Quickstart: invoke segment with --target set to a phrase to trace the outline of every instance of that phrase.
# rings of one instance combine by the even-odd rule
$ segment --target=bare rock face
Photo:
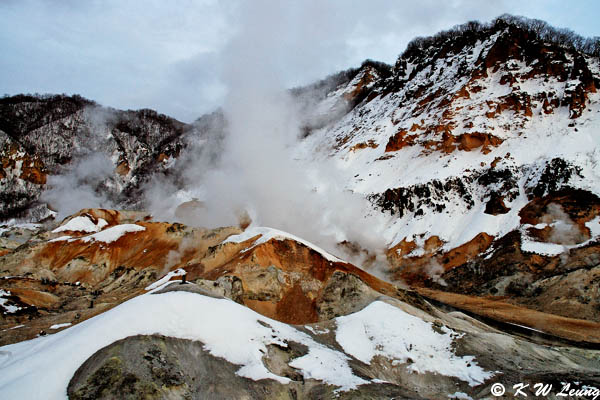
[[[317,251],[292,239],[272,239],[253,248],[252,241],[239,244],[233,243],[226,243],[212,250],[212,253],[198,264],[189,266],[190,279],[198,278],[214,280],[224,276],[235,276],[241,280],[243,288],[243,303],[252,309],[274,319],[293,324],[312,323],[338,315],[335,309],[328,309],[326,304],[331,301],[331,295],[340,303],[346,303],[345,310],[353,310],[378,295],[396,295],[398,290],[393,286],[348,263],[340,261],[332,262]],[[353,301],[343,299],[346,294],[354,293],[360,297]],[[341,282],[348,283],[347,291],[338,285],[345,286]]]
[[[336,271],[330,278],[319,299],[316,306],[320,320],[327,320],[344,315],[350,314],[364,308],[364,307],[383,295],[370,287],[356,275]]]
[[[287,388],[271,380],[255,381],[235,375],[236,366],[209,354],[199,342],[159,336],[135,336],[117,342],[97,353],[79,368],[70,383],[67,391],[70,399],[87,400],[95,399],[184,398],[209,398],[220,399],[243,398],[275,398],[294,399],[295,390]]]

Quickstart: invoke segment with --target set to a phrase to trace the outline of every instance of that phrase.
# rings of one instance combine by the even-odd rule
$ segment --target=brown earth
[[[470,296],[422,288],[417,288],[417,292],[423,296],[481,316],[501,322],[525,326],[555,336],[575,342],[600,343],[600,323],[591,321],[564,317],[552,314],[544,313],[490,298]]]

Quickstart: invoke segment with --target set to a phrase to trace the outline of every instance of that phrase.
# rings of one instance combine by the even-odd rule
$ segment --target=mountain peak
[[[477,42],[481,42],[491,39],[509,39],[525,47],[527,43],[533,44],[540,43],[562,47],[596,57],[600,56],[600,37],[585,38],[568,29],[552,27],[544,21],[505,14],[487,23],[483,23],[476,21],[470,21],[428,37],[418,37],[410,41],[405,50],[399,57],[396,64],[406,61],[413,61],[417,59],[437,57],[444,57],[448,54],[454,54],[466,47],[473,47]]]

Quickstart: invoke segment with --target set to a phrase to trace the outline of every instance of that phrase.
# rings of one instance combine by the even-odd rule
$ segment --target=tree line
[[[600,37],[584,37],[567,28],[557,28],[550,25],[546,22],[538,19],[532,19],[520,16],[516,16],[504,14],[488,23],[484,23],[477,21],[470,21],[464,24],[458,25],[448,30],[441,31],[434,35],[429,37],[418,37],[409,42],[405,51],[401,54],[400,58],[406,58],[419,53],[426,49],[433,47],[438,47],[448,40],[454,40],[465,36],[465,34],[482,33],[492,31],[508,26],[514,26],[529,33],[534,39],[559,45],[563,47],[570,48],[592,56],[600,57]]]

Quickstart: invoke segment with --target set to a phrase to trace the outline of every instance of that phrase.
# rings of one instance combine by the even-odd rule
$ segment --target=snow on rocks
[[[73,324],[71,323],[62,323],[58,324],[55,324],[49,327],[49,329],[54,330],[70,326]]]
[[[206,351],[240,367],[236,374],[256,380],[271,379],[288,384],[289,378],[275,375],[266,368],[262,360],[270,343],[285,347],[290,340],[308,346],[308,353],[293,360],[290,365],[300,371],[306,379],[312,378],[337,386],[342,390],[349,390],[369,382],[353,374],[348,362],[349,356],[317,342],[308,335],[286,324],[267,318],[228,299],[219,299],[186,292],[170,292],[162,294],[145,294],[124,303],[102,314],[55,334],[2,347],[0,353],[5,355],[0,362],[0,391],[6,398],[33,399],[65,399],[68,382],[79,366],[98,350],[118,340],[135,335],[150,335],[157,334],[202,342]]]
[[[550,256],[556,256],[564,252],[568,249],[568,246],[552,243],[538,242],[531,239],[523,235],[521,243],[521,250],[525,252],[535,253]]]
[[[21,328],[26,326],[27,325],[19,324],[21,325],[17,325],[9,328],[4,329],[1,331],[0,332],[4,332],[7,331]]]
[[[2,297],[5,296],[9,296],[11,295],[10,291],[6,291],[2,289],[0,289],[0,307],[4,309],[3,313],[14,313],[21,309],[22,308],[14,305],[12,305],[8,304],[8,300]]]
[[[369,364],[373,358],[378,355],[393,360],[393,363],[406,363],[409,359],[413,361],[407,368],[418,373],[431,372],[447,376],[452,376],[467,382],[472,386],[480,384],[492,376],[493,372],[487,372],[477,365],[472,356],[456,356],[452,350],[452,341],[462,335],[444,326],[434,331],[432,324],[405,312],[396,307],[380,301],[375,301],[359,312],[336,318],[337,326],[336,339],[346,353],[351,355],[363,362]]]
[[[585,223],[585,225],[590,231],[591,237],[593,238],[599,236],[600,236],[600,216],[598,216],[593,219]]]
[[[66,235],[49,240],[48,242],[55,242],[66,241],[73,238],[72,237],[67,235]]]
[[[527,190],[545,176],[543,171],[557,157],[579,170],[569,178],[568,186],[600,194],[600,142],[597,134],[600,93],[588,92],[585,110],[579,118],[573,119],[567,105],[556,106],[551,113],[544,112],[543,105],[550,93],[557,99],[565,98],[569,85],[557,76],[529,75],[533,66],[519,60],[507,60],[506,68],[496,70],[488,69],[483,76],[473,75],[473,69],[505,32],[500,32],[451,54],[421,60],[405,59],[406,66],[397,72],[402,83],[396,91],[386,91],[359,104],[342,117],[320,129],[316,129],[295,148],[294,158],[310,162],[324,155],[334,160],[348,191],[360,196],[380,195],[391,189],[421,186],[421,195],[409,192],[413,204],[417,204],[421,198],[428,198],[432,183],[444,184],[453,180],[463,184],[474,205],[469,205],[452,191],[445,188],[440,198],[434,199],[439,208],[423,206],[398,217],[390,217],[387,226],[380,233],[390,249],[403,240],[423,234],[427,237],[438,236],[445,244],[443,250],[447,251],[466,243],[482,232],[498,237],[519,228],[520,220],[517,212],[531,200]],[[457,150],[447,153],[427,147],[441,138],[435,127],[449,127],[453,136],[485,132],[503,140],[498,145],[483,149]],[[495,215],[485,214],[486,206],[492,192],[505,194],[501,188],[478,183],[478,178],[490,170],[492,174],[509,173],[514,180],[515,200],[505,199],[509,213]],[[386,152],[386,142],[400,130],[406,130],[408,135],[415,136],[414,142],[396,151]],[[530,113],[507,108],[505,102],[512,98],[530,98]],[[371,142],[378,145],[351,152],[358,144]],[[508,72],[518,80],[514,86],[503,81]],[[597,60],[587,59],[594,74],[598,75]],[[568,52],[566,66],[574,64]],[[468,96],[459,96],[461,88],[468,92]],[[497,107],[502,103],[505,107],[500,113]],[[418,103],[426,100],[425,107],[420,107]]]
[[[99,241],[97,242],[111,243],[116,241],[124,235],[128,233],[145,231],[146,227],[135,224],[119,224],[121,225],[116,225],[101,231],[93,234],[81,237],[61,236],[57,238],[49,240],[49,242],[57,242],[66,241],[71,242],[79,240],[86,242]]]
[[[77,216],[68,221],[67,223],[53,230],[52,233],[56,233],[68,231],[74,231],[90,233],[94,232],[98,232],[107,225],[108,225],[107,221],[101,218],[98,221],[95,225],[88,216]]]
[[[86,242],[94,241],[98,241],[106,243],[110,243],[115,241],[127,233],[144,231],[146,228],[143,226],[135,224],[123,224],[119,225],[116,225],[94,234],[78,239],[82,240]]]
[[[19,222],[15,218],[4,222],[0,226],[0,237],[6,232],[10,231],[14,229],[22,229],[31,231],[35,231],[41,228],[43,225],[36,223],[27,223]]]
[[[535,253],[548,256],[556,256],[573,249],[581,248],[596,240],[596,238],[594,237],[581,243],[573,245],[565,245],[556,243],[546,242],[539,242],[534,240],[527,235],[523,233],[521,241],[521,250],[525,252]]]
[[[256,237],[261,236],[253,242],[252,246],[243,251],[247,251],[261,244],[273,239],[276,240],[292,240],[300,243],[320,253],[323,257],[332,262],[337,262],[344,263],[346,262],[332,255],[323,249],[309,242],[289,233],[275,229],[266,227],[250,227],[240,234],[230,236],[222,243],[240,243]]]
[[[161,288],[162,286],[170,281],[172,277],[181,276],[185,275],[186,271],[181,268],[176,269],[178,270],[171,271],[167,273],[167,274],[157,281],[153,283],[145,288],[146,291],[151,291],[155,289]]]

